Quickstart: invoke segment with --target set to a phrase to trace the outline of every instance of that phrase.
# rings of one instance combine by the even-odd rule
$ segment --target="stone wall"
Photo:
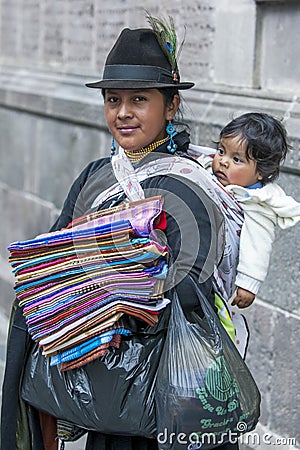
[[[85,88],[83,83],[100,78],[105,57],[121,28],[145,25],[144,8],[152,13],[174,16],[180,40],[187,25],[184,48],[179,61],[182,79],[196,81],[196,87],[184,94],[184,115],[191,128],[193,142],[209,145],[217,138],[220,128],[234,116],[247,111],[265,111],[284,119],[294,147],[287,160],[279,181],[289,194],[300,200],[299,176],[300,172],[300,69],[299,62],[300,4],[296,1],[212,0],[156,1],[117,0],[113,2],[96,0],[0,0],[0,205],[2,213],[0,243],[0,307],[8,316],[12,298],[13,279],[7,261],[7,246],[11,241],[29,238],[48,229],[58,214],[72,181],[89,161],[109,154],[110,140],[104,121],[101,94]],[[262,441],[263,433],[270,433],[275,444],[276,437],[299,438],[300,402],[297,375],[299,368],[298,350],[300,313],[298,297],[299,285],[300,244],[299,226],[287,231],[278,230],[268,277],[254,305],[246,314],[250,324],[251,338],[247,360],[262,392],[262,415],[258,430],[261,439],[259,448],[268,445]],[[282,448],[297,447],[290,442]],[[248,447],[256,447],[250,439]]]

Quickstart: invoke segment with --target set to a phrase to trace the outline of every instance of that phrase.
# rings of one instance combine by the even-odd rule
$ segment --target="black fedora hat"
[[[150,88],[167,88],[188,89],[194,86],[194,83],[188,82],[180,82],[178,67],[174,72],[166,55],[162,49],[156,37],[155,33],[151,29],[145,28],[134,29],[124,28],[120,34],[115,44],[108,55],[105,64],[102,80],[85,85],[90,88],[104,88],[127,89]]]

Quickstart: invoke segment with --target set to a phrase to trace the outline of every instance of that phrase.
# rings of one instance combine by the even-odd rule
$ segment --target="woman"
[[[156,33],[151,29],[124,29],[107,57],[102,80],[88,84],[89,88],[102,89],[105,116],[108,127],[113,137],[112,154],[116,151],[115,147],[119,144],[137,172],[150,161],[159,158],[167,162],[172,154],[188,159],[189,134],[185,131],[175,132],[172,122],[180,106],[179,90],[192,88],[193,84],[181,82],[174,52],[169,42],[160,43]],[[184,176],[172,176],[168,174],[141,178],[141,185],[145,196],[164,195],[165,224],[162,228],[174,263],[172,267],[172,285],[167,288],[175,287],[186,316],[192,311],[201,312],[193,280],[198,282],[204,295],[213,303],[212,278],[213,267],[218,258],[218,247],[217,236],[222,225],[222,218],[218,209],[201,188]],[[21,311],[16,302],[8,346],[7,363],[3,391],[1,446],[2,450],[28,449],[39,450],[56,448],[55,438],[55,421],[47,415],[38,412],[21,401],[18,409],[18,393],[25,356],[30,348],[30,341]],[[96,209],[109,208],[124,201],[126,197],[122,188],[109,192],[112,186],[118,185],[110,157],[91,162],[73,184],[60,216],[51,231],[66,227],[73,219]],[[139,437],[113,436],[88,431],[86,450],[112,449],[128,450],[159,449],[156,440]],[[221,448],[236,449],[236,444],[228,444]],[[102,191],[109,194],[101,197]]]

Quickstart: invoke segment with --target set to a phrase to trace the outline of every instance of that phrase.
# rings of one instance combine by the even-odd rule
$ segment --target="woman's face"
[[[166,121],[171,120],[174,116],[179,106],[179,96],[175,95],[171,103],[166,106],[162,93],[157,89],[108,89],[105,90],[104,107],[104,111],[107,124],[115,140],[126,150],[137,150],[165,137],[166,137]]]

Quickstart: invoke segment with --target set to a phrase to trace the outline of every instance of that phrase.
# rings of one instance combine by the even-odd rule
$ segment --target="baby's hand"
[[[231,304],[233,306],[237,305],[240,308],[245,308],[250,306],[253,302],[255,298],[255,294],[254,294],[247,290],[239,287],[238,286],[236,295]]]

